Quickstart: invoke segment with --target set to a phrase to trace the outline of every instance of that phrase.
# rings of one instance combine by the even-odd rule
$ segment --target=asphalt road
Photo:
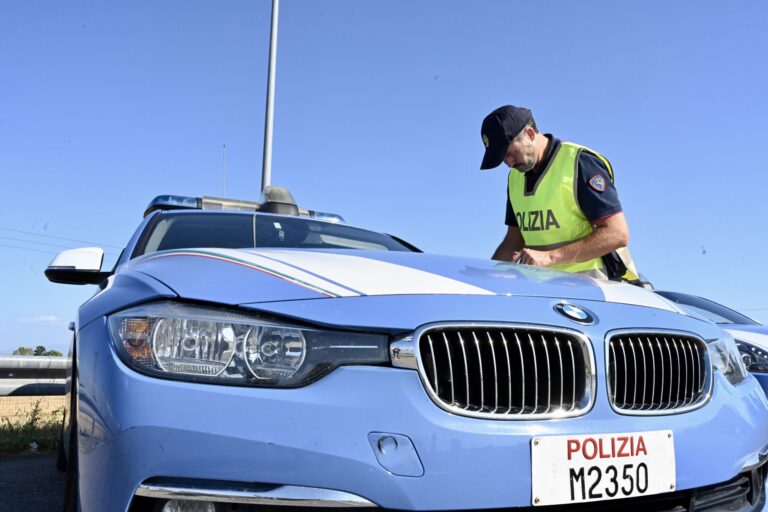
[[[56,469],[56,454],[26,454],[0,458],[0,511],[7,512],[56,512],[61,511],[65,486],[65,475]]]

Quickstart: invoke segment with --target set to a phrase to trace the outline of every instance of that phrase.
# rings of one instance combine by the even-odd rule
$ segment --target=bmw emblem
[[[590,324],[594,323],[594,316],[587,311],[579,307],[570,304],[558,303],[553,307],[556,311],[571,320],[581,324]]]

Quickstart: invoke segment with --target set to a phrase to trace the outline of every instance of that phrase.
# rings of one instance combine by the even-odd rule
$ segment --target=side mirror
[[[63,250],[54,258],[45,271],[45,274],[49,281],[56,283],[69,284],[99,284],[111,274],[111,272],[100,272],[104,254],[102,249],[94,247]]]

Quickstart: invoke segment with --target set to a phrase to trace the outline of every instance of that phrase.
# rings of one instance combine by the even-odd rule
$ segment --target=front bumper
[[[734,388],[718,375],[711,401],[706,407],[686,414],[662,416],[632,417],[617,415],[606,401],[604,375],[598,375],[597,398],[593,409],[582,417],[559,420],[510,422],[467,418],[446,413],[430,400],[416,371],[381,367],[342,367],[306,388],[281,390],[205,385],[155,379],[135,373],[120,362],[112,350],[104,323],[98,320],[80,330],[78,432],[82,510],[126,510],[140,486],[158,479],[185,479],[318,488],[348,493],[386,509],[417,510],[479,509],[531,506],[530,440],[534,436],[665,430],[674,430],[678,491],[728,482],[748,466],[768,443],[768,409],[765,396],[753,378]],[[414,476],[397,476],[380,465],[369,438],[371,433],[386,433],[408,439],[423,471],[403,471]]]
[[[362,509],[374,512],[388,512],[388,509],[378,508],[367,500],[337,491],[287,486],[264,486],[235,483],[155,479],[140,486],[130,512],[139,512],[143,510],[157,510],[158,506],[170,500],[180,500],[215,503],[227,510],[234,504],[247,507],[244,511],[256,512],[268,507],[278,506],[282,512],[307,512],[321,508],[323,512],[356,512]],[[706,487],[636,498],[543,508],[547,510],[588,511],[601,511],[620,510],[632,512],[658,512],[662,511],[691,512],[758,512],[763,510],[766,502],[765,483],[768,465],[764,460],[761,465],[741,473],[730,481]],[[527,512],[540,511],[543,507],[523,507],[514,509]]]

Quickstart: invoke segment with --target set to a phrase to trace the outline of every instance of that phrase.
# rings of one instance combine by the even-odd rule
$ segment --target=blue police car
[[[674,302],[689,313],[693,315],[699,315],[717,324],[723,329],[733,336],[742,358],[743,363],[748,371],[753,374],[766,392],[768,394],[768,327],[741,313],[708,299],[680,292],[658,291],[655,292]]]
[[[96,293],[78,309],[61,458],[67,469],[67,509],[91,511],[237,511],[276,509],[287,512],[312,509],[441,510],[529,509],[556,510],[761,510],[764,504],[768,430],[768,402],[756,380],[745,371],[733,338],[713,324],[689,316],[668,300],[638,287],[521,265],[425,254],[399,238],[346,225],[336,217],[299,208],[287,193],[271,189],[262,203],[162,195],[154,201],[111,272],[100,269],[103,253],[97,247],[64,251],[45,271],[51,282],[98,285]]]

